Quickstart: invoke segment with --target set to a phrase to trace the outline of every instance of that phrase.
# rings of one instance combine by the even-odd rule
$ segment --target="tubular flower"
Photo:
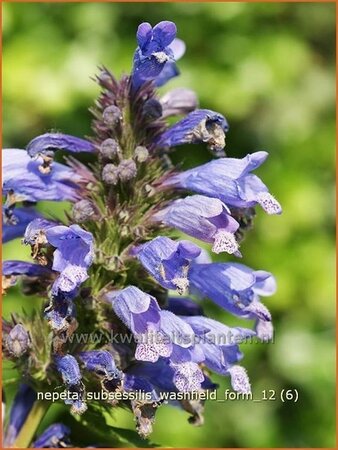
[[[185,52],[185,44],[176,37],[176,25],[168,20],[153,26],[142,22],[136,33],[137,44],[131,73],[118,80],[105,68],[101,68],[96,80],[102,91],[90,111],[93,115],[92,134],[88,139],[53,132],[40,135],[30,141],[25,150],[7,149],[3,151],[4,242],[22,236],[22,244],[30,246],[32,261],[8,260],[3,265],[4,290],[17,283],[25,294],[37,294],[41,299],[41,306],[29,314],[13,314],[5,324],[4,356],[10,360],[27,382],[16,397],[5,434],[5,445],[13,444],[28,415],[36,396],[28,384],[38,391],[56,390],[63,385],[62,404],[74,414],[81,414],[88,408],[105,422],[108,412],[119,407],[127,407],[135,417],[137,431],[143,438],[151,434],[157,409],[166,401],[190,413],[189,423],[203,425],[203,400],[193,398],[193,394],[217,389],[212,380],[212,372],[229,377],[233,390],[247,394],[251,392],[248,374],[239,363],[246,339],[253,336],[267,342],[273,338],[272,316],[259,297],[272,295],[276,289],[274,277],[268,272],[231,262],[212,262],[212,253],[240,256],[239,240],[252,222],[254,207],[259,203],[268,214],[280,214],[281,207],[260,179],[252,173],[267,157],[267,152],[257,152],[240,159],[224,157],[225,136],[230,128],[223,114],[207,109],[198,109],[197,95],[189,89],[174,89],[160,97],[156,89],[178,74],[176,62]],[[204,165],[182,172],[170,162],[170,153],[177,145],[200,143],[212,152],[214,158]],[[228,326],[205,316],[201,306],[206,297],[234,316],[255,320],[254,330]],[[68,446],[70,430],[62,424],[54,424],[29,443],[33,448]],[[37,202],[44,201],[66,201],[64,214],[40,214]],[[211,251],[201,247],[196,240],[211,244]],[[58,150],[62,152],[64,163],[56,162]],[[94,399],[87,403],[88,393],[95,393]],[[171,127],[166,121],[167,116],[173,118]],[[86,164],[79,161],[86,154]],[[103,391],[107,399],[99,398]]]
[[[244,208],[254,206],[258,203],[269,214],[280,214],[282,210],[280,205],[269,192],[267,187],[257,176],[250,173],[250,171],[256,169],[264,162],[269,153],[261,151],[247,156],[241,159],[229,158],[221,158],[210,162],[195,168],[181,173],[169,178],[163,185],[187,189],[205,195],[219,199],[229,206]]]
[[[189,262],[198,256],[202,250],[190,241],[174,241],[166,237],[158,237],[148,243],[144,244],[137,249],[137,256],[141,263],[147,270],[164,288],[177,290],[181,295],[185,292],[189,284],[188,278]]]
[[[238,245],[235,238],[235,233],[239,226],[238,222],[231,216],[230,211],[224,203],[217,199],[213,199],[199,195],[195,195],[182,199],[175,200],[172,204],[153,215],[153,219],[165,223],[166,225],[174,227],[191,236],[207,242],[213,243],[213,252],[218,253],[225,252],[239,256]]]

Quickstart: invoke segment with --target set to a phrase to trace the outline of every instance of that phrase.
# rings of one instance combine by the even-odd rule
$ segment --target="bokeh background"
[[[159,409],[151,440],[164,446],[179,447],[335,447],[335,261],[334,257],[335,77],[334,61],[335,5],[290,3],[259,4],[243,3],[148,4],[100,3],[78,4],[31,4],[3,4],[3,146],[23,148],[34,136],[53,129],[80,136],[90,134],[90,116],[88,109],[99,91],[90,77],[97,72],[97,65],[103,63],[117,75],[130,70],[135,43],[135,30],[141,21],[154,23],[164,19],[176,21],[181,38],[187,43],[187,53],[179,63],[182,75],[163,88],[163,92],[175,86],[188,86],[198,93],[201,106],[218,111],[226,116],[230,124],[227,140],[227,155],[237,157],[259,150],[268,150],[271,156],[258,172],[284,206],[284,214],[279,217],[270,217],[258,210],[254,228],[242,244],[243,262],[255,268],[272,271],[278,279],[278,293],[265,301],[274,316],[275,340],[270,344],[246,345],[244,364],[250,376],[254,394],[259,396],[262,389],[298,389],[299,402],[284,403],[279,400],[258,403],[239,401],[223,403],[210,402],[206,404],[205,426],[196,429],[187,423],[187,414],[167,406]],[[15,290],[3,300],[5,317],[23,307],[28,311],[38,304],[38,300],[23,297]],[[186,168],[205,161],[210,157],[202,145],[178,150],[175,159],[184,160]],[[50,410],[42,426],[58,419],[74,425],[74,442],[85,441],[86,434],[60,406]],[[17,241],[4,245],[4,258],[28,258],[28,250]],[[134,423],[129,412],[117,410],[111,422],[116,427],[133,428]],[[9,404],[16,386],[15,374],[5,365],[5,389]],[[206,309],[211,316],[227,323],[241,323],[230,319],[228,314],[206,302]],[[229,386],[229,380],[214,376],[222,391]],[[55,207],[47,204],[43,208],[55,211]]]

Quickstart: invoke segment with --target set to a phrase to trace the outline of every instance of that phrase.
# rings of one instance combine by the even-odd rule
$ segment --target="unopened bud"
[[[134,155],[136,161],[142,163],[146,161],[149,155],[149,153],[146,147],[142,146],[138,146],[135,148]]]
[[[109,126],[114,126],[122,119],[122,115],[121,111],[117,106],[113,105],[111,105],[104,109],[103,114],[103,119],[105,123]]]
[[[102,178],[105,183],[112,185],[116,185],[118,182],[119,176],[119,172],[118,167],[113,164],[108,164],[104,166],[102,173]]]
[[[84,199],[74,204],[72,211],[73,218],[75,222],[81,223],[86,221],[92,218],[95,214],[95,210],[92,203],[88,200]]]
[[[162,115],[162,106],[160,102],[155,99],[150,99],[145,102],[145,103],[143,107],[143,114],[145,118],[151,120],[155,120],[161,117]]]
[[[136,176],[137,172],[137,168],[135,162],[131,159],[126,159],[121,161],[118,167],[118,171],[119,177],[121,181],[128,181],[132,179]]]
[[[30,341],[28,333],[24,327],[20,324],[16,324],[13,328],[9,333],[6,340],[6,344],[7,348],[15,357],[19,357],[23,355],[27,350],[29,346]]]
[[[100,150],[101,155],[105,158],[110,159],[114,158],[120,151],[119,145],[118,144],[116,140],[109,138],[105,140],[101,143]]]

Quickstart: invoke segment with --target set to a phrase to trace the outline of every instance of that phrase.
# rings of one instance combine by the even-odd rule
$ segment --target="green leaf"
[[[151,448],[162,447],[159,445],[151,442],[147,439],[142,439],[136,431],[113,426],[108,423],[112,419],[111,412],[112,407],[98,407],[91,404],[84,415],[75,417],[76,419],[87,431],[90,430],[91,436],[93,440],[97,440],[100,442],[93,442],[88,444],[94,444],[98,443],[101,445],[105,445],[108,447],[132,447]]]

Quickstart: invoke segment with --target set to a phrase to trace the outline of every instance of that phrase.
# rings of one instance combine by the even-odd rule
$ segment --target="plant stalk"
[[[35,402],[27,418],[16,439],[12,447],[15,448],[28,448],[33,438],[36,431],[47,411],[50,405],[49,402],[39,400]]]

